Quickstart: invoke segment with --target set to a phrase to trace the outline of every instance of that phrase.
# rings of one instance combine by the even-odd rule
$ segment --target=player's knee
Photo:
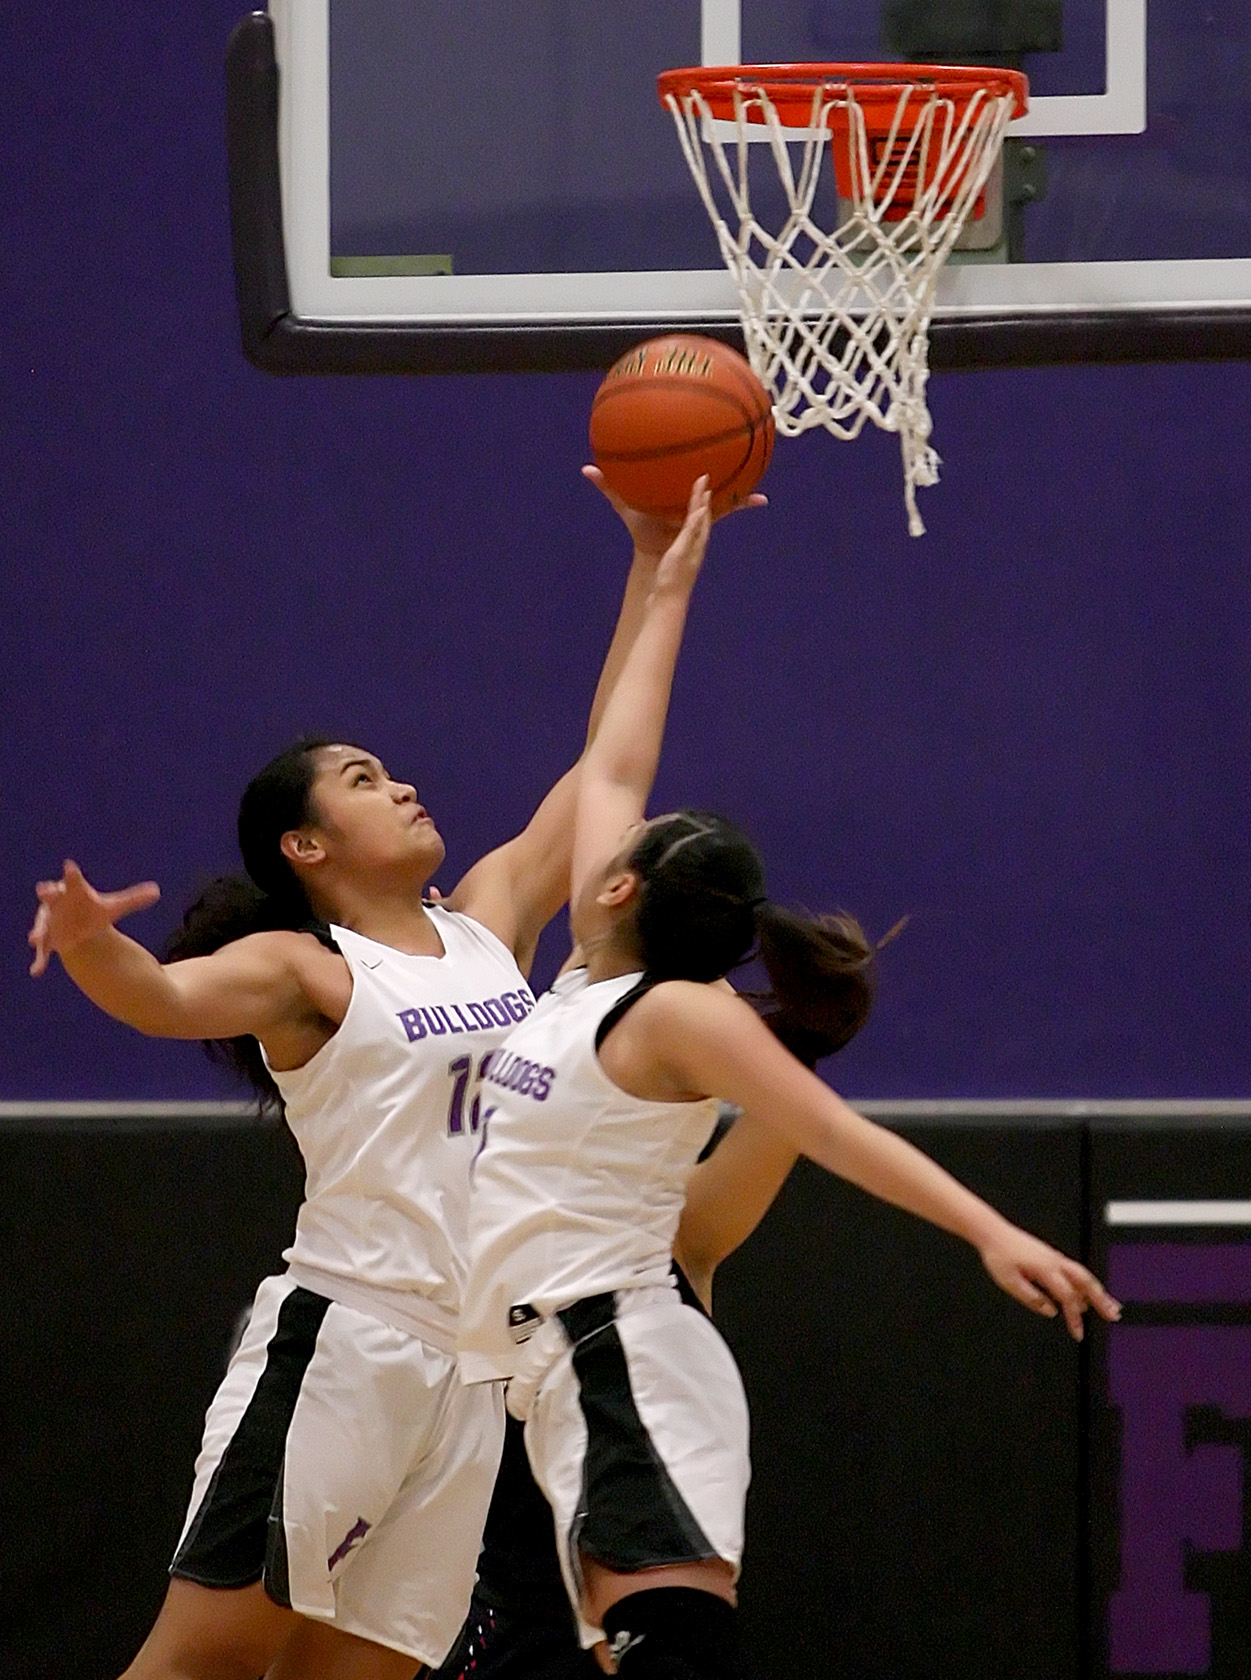
[[[616,1602],[603,1616],[603,1626],[619,1673],[627,1680],[740,1680],[743,1674],[738,1648],[736,1612],[726,1600],[712,1593],[685,1587],[661,1587],[634,1593]]]

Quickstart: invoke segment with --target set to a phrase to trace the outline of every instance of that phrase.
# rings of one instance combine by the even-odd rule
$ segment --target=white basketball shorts
[[[581,1558],[586,1556],[624,1574],[662,1565],[720,1558],[738,1570],[742,1554],[745,1502],[750,1475],[748,1410],[740,1376],[728,1348],[706,1315],[681,1302],[676,1289],[648,1287],[588,1298],[556,1313],[567,1342],[540,1382],[526,1418],[526,1444],[534,1475],[552,1507],[562,1570],[575,1612],[581,1597]],[[580,1622],[584,1644],[603,1636]]]
[[[298,1286],[289,1277],[273,1277],[260,1285],[251,1319],[207,1416],[189,1512],[170,1573],[213,1587],[240,1587],[261,1580],[275,1601],[436,1667],[448,1655],[468,1612],[479,1546],[502,1446],[503,1414],[499,1384],[461,1385],[454,1357],[397,1328]]]

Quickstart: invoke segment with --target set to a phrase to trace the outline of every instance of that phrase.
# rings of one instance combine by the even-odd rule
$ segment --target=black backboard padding
[[[1061,0],[887,0],[883,12],[882,38],[887,50],[914,62],[979,63],[1031,53],[1061,51],[1063,41]]]
[[[253,350],[290,311],[283,238],[278,145],[278,68],[275,60],[272,22],[264,12],[253,12],[236,26],[227,45],[226,129],[232,240],[237,296],[245,350],[253,360]]]
[[[279,374],[393,374],[578,371],[606,368],[635,343],[666,329],[654,320],[497,326],[485,325],[423,327],[408,324],[326,323],[299,318],[290,308],[283,239],[278,152],[278,79],[272,23],[265,13],[251,13],[232,32],[227,54],[227,144],[232,233],[242,344],[245,355],[258,369]],[[1068,364],[1243,359],[1251,356],[1251,308],[1191,308],[1036,312],[934,321],[929,338],[932,371]],[[739,326],[718,320],[684,320],[682,330],[704,333],[743,349]]]

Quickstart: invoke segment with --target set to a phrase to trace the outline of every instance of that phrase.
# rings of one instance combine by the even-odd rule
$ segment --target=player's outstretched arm
[[[1046,1317],[1062,1311],[1071,1335],[1080,1340],[1087,1305],[1111,1321],[1119,1316],[1120,1306],[1086,1268],[1014,1225],[904,1139],[858,1114],[781,1046],[748,1005],[714,987],[671,981],[640,1000],[616,1031],[630,1033],[629,1056],[642,1072],[648,1057],[684,1095],[718,1095],[761,1117],[795,1148],[829,1170],[874,1195],[950,1231],[975,1246],[993,1280],[1016,1299]]]
[[[115,924],[124,917],[156,902],[160,893],[155,883],[148,882],[108,894],[93,889],[75,863],[67,860],[61,879],[37,884],[38,911],[28,939],[35,952],[30,973],[41,975],[55,952],[75,984],[106,1013],[148,1035],[190,1039],[230,1038],[249,1033],[262,1038],[275,1029],[318,1018],[340,1019],[351,990],[345,964],[307,935],[279,931],[250,935],[211,954],[164,965],[144,947],[120,932]]]
[[[584,883],[615,856],[627,831],[643,817],[657,769],[676,663],[685,627],[691,592],[706,552],[711,523],[708,477],[702,475],[693,487],[685,521],[659,563],[642,622],[607,701],[598,730],[584,753],[579,776],[570,892],[575,898]]]

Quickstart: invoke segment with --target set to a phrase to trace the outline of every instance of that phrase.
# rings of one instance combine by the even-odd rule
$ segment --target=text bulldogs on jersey
[[[546,1100],[557,1076],[553,1067],[536,1064],[502,1047],[494,1050],[483,1060],[480,1077],[514,1093],[542,1102]]]
[[[534,1009],[535,1001],[527,987],[515,991],[509,991],[498,996],[468,1003],[417,1007],[398,1012],[398,1018],[405,1030],[409,1042],[416,1042],[428,1037],[488,1030],[502,1026],[507,1027],[523,1020]]]

